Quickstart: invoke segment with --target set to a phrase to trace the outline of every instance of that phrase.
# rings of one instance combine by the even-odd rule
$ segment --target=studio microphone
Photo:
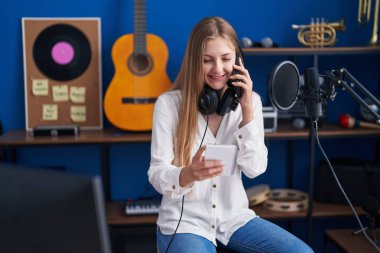
[[[301,97],[303,100],[305,106],[306,112],[306,116],[307,116],[313,121],[317,121],[322,114],[321,96],[320,91],[320,85],[318,71],[316,68],[309,68],[305,70],[304,81],[304,88]]]
[[[271,102],[276,108],[280,110],[285,111],[289,110],[296,102],[300,92],[301,80],[300,75],[298,69],[294,63],[290,61],[283,61],[276,66],[271,73],[268,84],[269,97]]]
[[[317,121],[319,117],[323,116],[322,103],[323,102],[328,99],[333,99],[335,96],[335,89],[331,86],[330,77],[319,75],[316,68],[310,68],[306,69],[305,74],[301,76],[296,65],[290,61],[283,61],[276,66],[271,73],[268,84],[269,97],[272,104],[279,110],[286,111],[293,107],[297,100],[302,100],[305,107],[306,116],[307,116],[313,121]]]

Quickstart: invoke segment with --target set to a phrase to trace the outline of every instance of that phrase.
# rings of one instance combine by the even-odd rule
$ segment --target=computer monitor
[[[0,252],[11,253],[15,252],[42,253],[46,252],[63,253],[110,253],[111,249],[106,218],[102,184],[100,177],[88,177],[76,175],[65,172],[45,169],[24,168],[1,164],[0,169]]]

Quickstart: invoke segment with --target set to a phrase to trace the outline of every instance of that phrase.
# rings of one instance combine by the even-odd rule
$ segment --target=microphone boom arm
[[[376,119],[376,123],[380,125],[380,116],[364,99],[360,97],[356,91],[353,89],[356,87],[363,93],[370,98],[377,107],[380,108],[380,101],[361,84],[351,73],[349,73],[347,69],[343,68],[339,70],[332,70],[331,72],[333,83],[334,81],[333,85],[342,88],[343,90],[347,90],[349,94],[353,96],[356,100],[371,112]],[[346,82],[349,81],[349,84]]]

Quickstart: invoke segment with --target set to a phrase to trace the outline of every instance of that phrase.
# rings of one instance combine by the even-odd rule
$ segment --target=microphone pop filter
[[[300,88],[300,75],[297,66],[293,62],[289,61],[283,61],[276,66],[273,70],[270,76],[268,84],[269,97],[271,102],[277,109],[285,111],[288,110],[296,103]]]

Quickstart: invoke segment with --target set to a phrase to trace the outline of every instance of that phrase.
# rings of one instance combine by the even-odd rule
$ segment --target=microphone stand
[[[380,124],[380,115],[370,106],[366,100],[360,97],[358,93],[354,90],[356,86],[364,95],[365,95],[380,109],[380,101],[371,93],[345,68],[342,68],[338,70],[332,70],[328,75],[329,78],[331,78],[332,86],[330,82],[328,89],[333,92],[329,96],[330,100],[331,99],[335,98],[335,87],[338,87],[342,89],[347,91],[351,95],[362,105],[368,110],[370,111],[375,118],[377,124]],[[376,220],[377,210],[376,213],[368,215],[369,220],[369,224],[368,226],[353,232],[354,236],[360,233],[365,233],[365,230],[370,230],[375,244],[379,246],[376,234]]]
[[[380,109],[380,101],[363,86],[351,73],[350,74],[346,68],[342,68],[338,70],[333,70],[327,75],[331,78],[332,86],[342,88],[342,90],[346,90],[362,105],[370,111],[375,118],[377,124],[380,124],[380,115],[363,99],[359,95],[354,89],[356,87],[365,95]],[[328,87],[331,89],[333,87]]]
[[[378,240],[377,241],[376,226],[376,215],[372,216],[373,215],[368,215],[369,223],[369,225],[368,226],[353,232],[352,234],[355,236],[361,233],[365,233],[363,232],[369,229],[372,234],[372,237],[376,245],[380,246]]]

